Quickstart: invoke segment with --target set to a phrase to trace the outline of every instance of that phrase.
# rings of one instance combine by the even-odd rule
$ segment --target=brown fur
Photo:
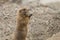
[[[17,14],[17,22],[16,20],[17,25],[16,30],[14,36],[15,34],[15,36],[14,40],[26,40],[27,32],[27,25],[30,19],[31,15],[32,14],[28,14],[29,10],[30,9],[24,8],[23,8],[19,10]]]

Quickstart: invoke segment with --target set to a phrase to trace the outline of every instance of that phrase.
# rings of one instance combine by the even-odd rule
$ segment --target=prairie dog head
[[[33,14],[29,13],[29,9],[25,8],[23,8],[19,10],[19,15],[22,17],[26,17],[30,18],[32,15]]]

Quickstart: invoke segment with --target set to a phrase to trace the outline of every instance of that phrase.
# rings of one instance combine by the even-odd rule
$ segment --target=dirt
[[[54,38],[54,34],[56,34],[60,32],[60,2],[50,3],[46,4],[48,5],[40,4],[39,1],[33,1],[27,2],[25,1],[21,3],[18,3],[18,0],[16,4],[16,2],[7,1],[9,2],[5,2],[4,4],[0,4],[0,40],[12,40],[14,31],[16,27],[16,14],[17,10],[21,7],[21,5],[30,7],[31,11],[30,9],[30,13],[34,14],[33,15],[31,18],[30,22],[28,26],[29,31],[28,29],[28,31],[27,40],[48,40],[52,38],[53,36]],[[0,3],[1,3],[1,2],[0,1]],[[25,2],[25,3],[24,4],[24,2]],[[59,37],[59,36],[58,35],[58,37]]]

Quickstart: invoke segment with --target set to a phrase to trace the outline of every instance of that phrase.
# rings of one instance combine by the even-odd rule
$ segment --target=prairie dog
[[[16,23],[17,23],[16,30],[14,36],[14,40],[26,40],[27,32],[27,26],[29,22],[30,18],[30,17],[33,15],[28,13],[29,11],[29,9],[25,8],[23,8],[19,10],[17,14]]]

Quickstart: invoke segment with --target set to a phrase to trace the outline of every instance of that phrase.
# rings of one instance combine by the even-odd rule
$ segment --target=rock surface
[[[52,36],[53,37],[46,39],[49,40],[60,40],[60,32],[55,34]]]
[[[45,4],[40,3],[40,0],[39,1],[35,0],[36,1],[32,0],[34,1],[30,0],[30,1],[25,2],[27,1],[22,1],[24,2],[20,3],[20,6],[17,0],[17,3],[13,2],[9,2],[9,1],[5,3],[0,5],[0,40],[12,40],[13,36],[12,35],[15,29],[16,25],[16,13],[18,9],[19,9],[21,5],[25,6],[29,6],[31,10],[30,11],[31,14],[32,12],[33,16],[31,18],[30,22],[28,26],[29,26],[28,29],[29,29],[27,37],[27,40],[48,40],[52,39],[53,40],[52,38],[54,38],[54,34],[56,34],[60,32],[60,2],[57,2]],[[59,35],[58,37],[60,37]],[[1,3],[1,2],[0,1],[0,3]],[[57,36],[56,35],[56,37],[57,37]]]

